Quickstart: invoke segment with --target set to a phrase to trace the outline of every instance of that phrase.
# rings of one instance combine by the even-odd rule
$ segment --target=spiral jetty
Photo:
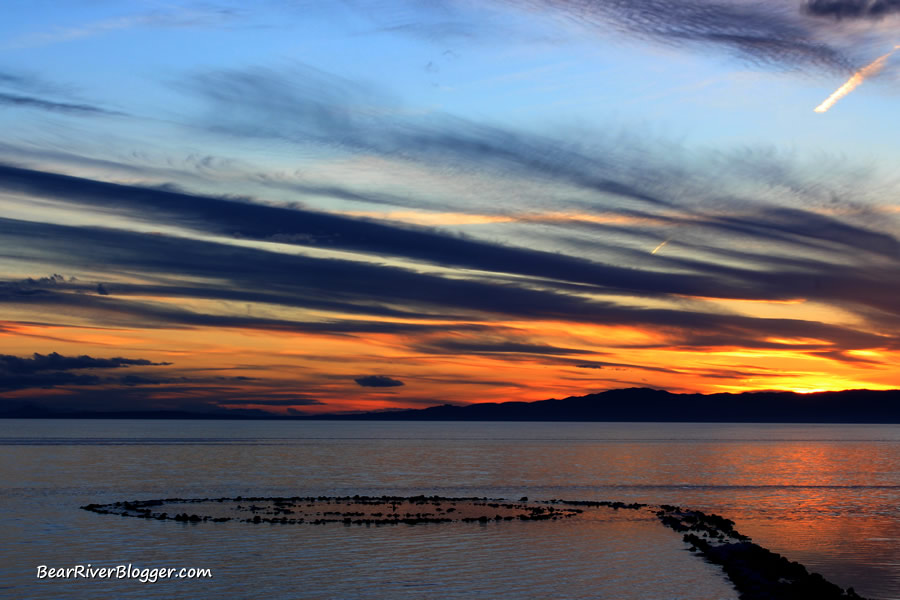
[[[752,542],[750,538],[734,529],[734,521],[717,515],[666,504],[658,505],[612,501],[561,500],[555,499],[529,502],[527,496],[515,501],[487,497],[397,496],[354,496],[337,497],[323,496],[205,498],[171,498],[151,500],[120,501],[108,504],[88,504],[80,508],[91,512],[164,521],[168,520],[191,523],[232,521],[251,524],[288,525],[320,525],[338,523],[348,526],[412,525],[454,522],[487,524],[491,522],[558,520],[578,517],[588,510],[599,509],[650,511],[664,525],[682,534],[688,550],[721,567],[738,591],[741,600],[866,600],[849,587],[846,591],[817,573],[811,573],[802,565]]]

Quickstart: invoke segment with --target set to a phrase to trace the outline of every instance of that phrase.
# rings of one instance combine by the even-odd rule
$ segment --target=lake
[[[515,499],[617,500],[675,504],[724,515],[758,543],[872,599],[900,599],[900,427],[869,425],[586,423],[507,423],[264,421],[0,420],[0,505],[4,519],[0,563],[0,596],[25,598],[436,598],[634,598],[734,599],[738,595],[718,568],[689,553],[678,535],[647,516],[628,510],[610,517],[536,522],[459,523],[366,527],[155,521],[97,514],[78,509],[83,504],[172,497],[403,495],[481,496]],[[159,580],[37,579],[37,566],[69,567],[91,563],[94,567],[209,568],[213,578]]]

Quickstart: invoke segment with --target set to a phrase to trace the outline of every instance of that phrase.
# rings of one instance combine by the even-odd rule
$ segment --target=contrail
[[[895,45],[893,49],[888,53],[878,58],[852,75],[847,81],[824,101],[813,110],[816,112],[823,113],[830,109],[836,102],[848,94],[861,84],[866,79],[876,74],[883,68],[885,63],[890,56],[900,48],[900,45]]]
[[[668,239],[667,239],[661,243],[652,251],[651,252],[652,255],[654,255],[661,249],[666,245],[668,244],[671,239],[672,238]]]

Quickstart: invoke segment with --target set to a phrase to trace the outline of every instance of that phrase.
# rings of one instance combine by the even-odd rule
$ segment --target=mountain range
[[[221,410],[212,412],[162,411],[70,412],[56,412],[33,404],[23,405],[0,412],[0,418],[121,418],[144,419],[276,419],[299,420],[391,420],[414,421],[551,421],[638,422],[774,422],[797,423],[900,423],[900,390],[853,390],[806,393],[779,391],[707,394],[680,394],[651,388],[626,388],[580,396],[529,402],[478,403],[466,405],[443,404],[421,409],[389,410],[364,412],[282,416],[260,410]]]

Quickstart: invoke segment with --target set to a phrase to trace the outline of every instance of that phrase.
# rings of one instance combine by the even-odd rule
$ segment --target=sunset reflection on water
[[[724,515],[753,540],[869,598],[900,598],[900,500],[900,432],[892,426],[545,423],[69,421],[6,421],[0,422],[0,446],[9,459],[0,463],[2,508],[10,517],[5,561],[30,573],[35,561],[127,558],[152,541],[158,559],[184,554],[200,560],[215,548],[220,561],[238,560],[233,551],[255,556],[257,586],[277,592],[278,578],[302,561],[306,580],[326,587],[338,574],[323,563],[346,561],[356,569],[352,589],[390,580],[410,595],[435,589],[414,587],[440,581],[460,592],[513,598],[521,586],[588,598],[622,565],[597,566],[605,551],[627,561],[653,547],[658,562],[682,565],[680,577],[696,567],[714,578],[722,573],[687,553],[678,535],[650,520],[636,521],[525,523],[520,527],[458,528],[457,523],[420,529],[332,528],[281,529],[229,523],[186,525],[98,515],[77,510],[81,504],[143,498],[382,494],[504,497],[514,499],[616,500],[674,504]],[[644,572],[639,561],[629,563],[650,591],[670,574]],[[407,561],[422,573],[392,574],[397,561]],[[220,591],[244,585],[223,572]],[[445,561],[443,574],[426,575],[437,560]],[[535,560],[548,570],[526,574]],[[513,571],[491,561],[499,555]],[[579,558],[562,561],[559,551]]]

